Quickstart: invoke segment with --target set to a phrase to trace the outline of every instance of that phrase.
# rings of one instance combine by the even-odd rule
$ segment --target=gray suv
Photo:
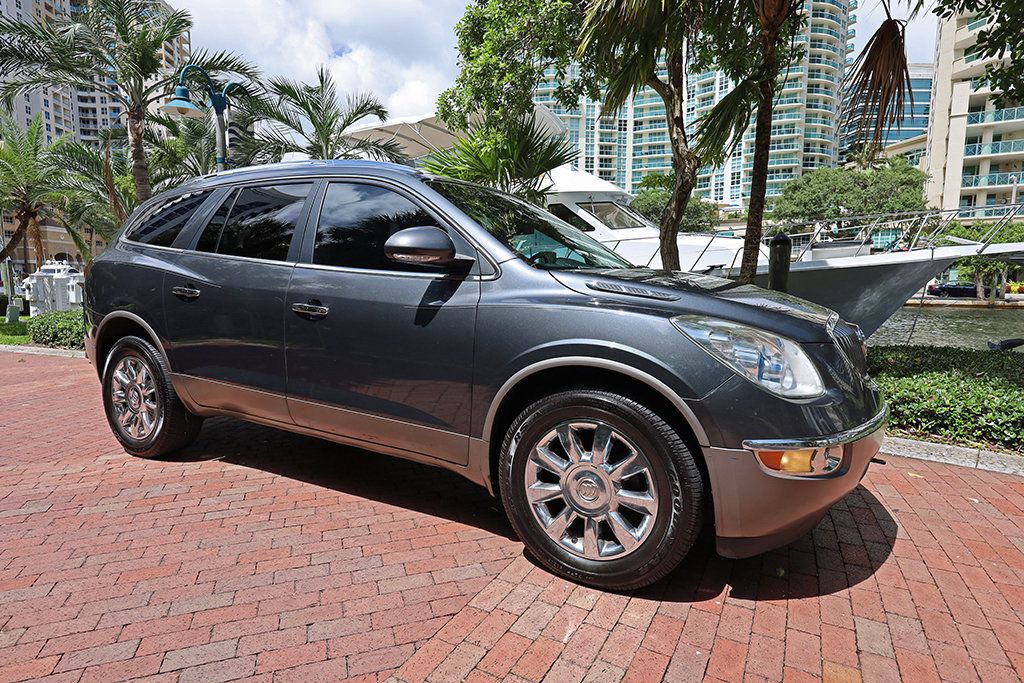
[[[880,443],[887,412],[865,370],[865,345],[859,330],[826,309],[793,297],[706,276],[640,269],[542,209],[490,189],[426,175],[402,166],[359,161],[290,163],[243,169],[192,180],[143,204],[89,271],[86,285],[87,351],[100,376],[108,422],[127,452],[144,457],[163,456],[192,442],[206,416],[227,415],[451,469],[498,494],[517,533],[535,557],[554,573],[611,590],[641,587],[663,577],[684,558],[707,521],[713,521],[718,551],[728,557],[748,556],[788,543],[816,525],[829,506],[857,486]]]

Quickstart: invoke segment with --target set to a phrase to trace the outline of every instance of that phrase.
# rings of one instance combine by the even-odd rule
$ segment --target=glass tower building
[[[925,134],[928,130],[930,107],[936,67],[930,63],[913,63],[908,65],[911,82],[909,90],[904,90],[903,118],[899,126],[892,126],[883,131],[880,143],[883,148],[896,143]],[[874,130],[876,113],[872,111],[865,119],[858,110],[857,114],[848,119],[844,117],[842,124],[840,156],[845,158],[849,152],[856,148],[859,142],[866,135],[870,136]],[[844,94],[844,108],[848,99]]]
[[[806,0],[803,9],[807,20],[796,40],[803,46],[802,57],[789,65],[776,104],[772,129],[772,144],[767,196],[779,195],[785,183],[808,169],[835,165],[839,159],[839,117],[841,106],[841,85],[852,53],[858,0]],[[584,97],[572,108],[561,107],[555,100],[556,75],[550,70],[535,89],[534,102],[548,106],[568,125],[570,140],[579,148],[578,166],[631,192],[647,174],[672,172],[671,155],[663,102],[653,90],[644,87],[613,116],[601,117],[601,104]],[[722,206],[743,207],[749,197],[754,135],[751,126],[724,166],[700,169],[695,194]],[[696,128],[697,119],[712,108],[734,86],[722,72],[688,73],[686,116],[691,134]]]

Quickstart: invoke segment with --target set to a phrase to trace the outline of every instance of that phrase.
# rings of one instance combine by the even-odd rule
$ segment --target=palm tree
[[[93,89],[123,109],[127,123],[133,177],[138,201],[144,201],[152,195],[152,188],[143,137],[149,107],[173,90],[176,74],[164,68],[161,53],[165,43],[171,43],[188,34],[192,26],[191,16],[185,11],[170,11],[151,0],[89,0],[82,11],[57,22],[19,22],[7,17],[0,17],[0,72],[5,75],[0,94],[9,107],[18,93],[45,87],[80,87]],[[254,67],[229,52],[198,52],[189,59],[211,73],[228,73],[254,79],[257,75]]]
[[[156,116],[146,130],[145,139],[149,154],[155,184],[163,190],[192,178],[216,172],[216,133],[212,117],[196,118],[175,118]]]
[[[393,141],[360,140],[349,136],[348,129],[364,117],[373,117],[382,122],[388,117],[387,109],[370,93],[350,95],[342,105],[334,80],[325,67],[319,66],[315,84],[308,84],[285,78],[273,78],[268,85],[270,98],[252,99],[243,106],[240,114],[246,122],[242,129],[252,128],[253,132],[243,136],[235,153],[241,163],[264,163],[278,161],[287,153],[303,154],[313,159],[346,159],[363,157],[391,161],[402,161],[405,157],[399,145]]]
[[[718,10],[714,14],[732,17],[732,21],[709,23],[706,38],[718,46],[719,64],[737,84],[699,123],[697,152],[707,161],[717,165],[725,160],[750,124],[750,112],[754,111],[754,137],[750,192],[739,281],[750,283],[756,274],[763,230],[770,156],[772,121],[776,94],[785,80],[784,68],[800,53],[792,41],[804,0],[754,0],[739,5],[737,13],[727,15]]]
[[[37,267],[43,267],[44,257],[40,220],[51,213],[61,181],[63,171],[55,161],[54,148],[60,146],[63,141],[59,140],[51,145],[46,145],[41,114],[37,114],[26,128],[22,129],[10,115],[0,112],[0,211],[12,212],[15,223],[14,234],[0,250],[0,263],[9,257],[24,239],[32,241],[35,252]]]
[[[608,74],[603,112],[611,116],[635,93],[647,86],[657,93],[665,103],[667,127],[675,178],[660,226],[660,249],[663,266],[668,269],[679,269],[677,237],[681,220],[695,185],[701,158],[692,147],[686,122],[685,99],[689,61],[706,17],[731,17],[738,13],[741,0],[714,0],[715,13],[708,12],[712,1],[666,2],[662,0],[590,0],[576,57],[589,60],[602,73]]]
[[[54,203],[67,230],[87,262],[91,256],[91,246],[81,236],[80,226],[86,226],[109,241],[137,205],[129,159],[123,145],[112,144],[109,134],[100,149],[79,143],[66,141],[52,150],[52,161],[65,172],[56,179],[58,194]]]
[[[453,147],[433,153],[423,162],[423,168],[428,172],[486,185],[521,197],[542,206],[548,187],[544,182],[545,174],[574,160],[577,154],[573,145],[563,138],[553,137],[530,115],[494,130],[485,126],[472,127],[466,135],[457,139]]]

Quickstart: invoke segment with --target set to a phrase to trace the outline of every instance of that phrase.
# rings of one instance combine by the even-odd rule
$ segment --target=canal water
[[[956,346],[985,349],[989,341],[998,341],[1010,338],[1024,338],[1024,308],[985,308],[942,306],[904,306],[868,339],[870,345],[892,345],[913,344],[943,346]],[[1024,347],[1017,347],[1016,351],[1023,352]]]

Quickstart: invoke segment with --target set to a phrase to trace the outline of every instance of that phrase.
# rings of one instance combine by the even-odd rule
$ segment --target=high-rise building
[[[977,50],[977,34],[991,19],[984,16],[963,15],[939,22],[936,46],[936,73],[926,155],[926,197],[930,205],[944,208],[996,206],[1014,201],[1018,184],[1024,184],[1024,107],[996,103],[997,92],[992,90],[985,76],[986,66],[1002,60],[1010,60],[1011,56],[984,58]],[[980,207],[974,215],[982,217],[987,211]],[[1002,210],[994,209],[991,215],[1002,215]]]
[[[839,149],[839,121],[842,82],[848,66],[855,29],[857,0],[805,0],[804,11],[807,20],[796,40],[804,47],[802,57],[791,64],[784,75],[785,81],[776,103],[772,129],[772,144],[767,195],[779,195],[785,183],[806,170],[837,164]],[[663,101],[651,88],[642,88],[616,115],[601,119],[601,104],[583,96],[577,106],[564,108],[555,101],[556,75],[550,70],[535,90],[534,101],[552,109],[568,126],[570,140],[579,148],[578,166],[631,192],[646,174],[671,172],[672,164]],[[700,169],[695,194],[724,206],[744,206],[750,194],[750,172],[753,160],[753,125],[722,167]],[[691,132],[695,129],[697,119],[712,108],[734,86],[722,72],[689,73],[685,115]]]
[[[54,88],[44,87],[21,95],[14,102],[13,114],[18,124],[27,125],[38,114],[42,115],[46,140],[49,144],[63,136],[87,144],[98,145],[101,131],[122,125],[123,112],[120,105],[94,87],[73,87]],[[49,22],[63,20],[82,10],[89,0],[0,0],[0,14],[21,21]],[[63,227],[47,219],[41,227],[45,259],[81,260],[81,254]],[[190,40],[187,34],[173,43],[165,43],[160,54],[163,66],[166,70],[175,70],[187,62],[190,51]],[[25,240],[12,258],[16,272],[31,272],[35,266],[34,246]],[[12,215],[0,215],[0,244],[5,244],[14,235],[14,224]],[[105,247],[104,240],[89,227],[82,233],[95,254]],[[162,0],[153,0],[154,5],[169,10],[170,6]],[[95,81],[106,77],[98,73]]]
[[[910,88],[904,90],[903,117],[899,125],[890,126],[882,132],[880,144],[884,148],[923,135],[927,132],[935,68],[933,63],[913,63],[908,65],[910,80]],[[851,117],[842,119],[842,127],[840,156],[845,159],[850,152],[858,147],[865,135],[870,136],[874,130],[877,112],[869,109],[867,117],[862,116],[862,110],[858,109]],[[844,111],[848,106],[848,95],[844,94]],[[917,159],[910,158],[911,162],[917,164]]]

